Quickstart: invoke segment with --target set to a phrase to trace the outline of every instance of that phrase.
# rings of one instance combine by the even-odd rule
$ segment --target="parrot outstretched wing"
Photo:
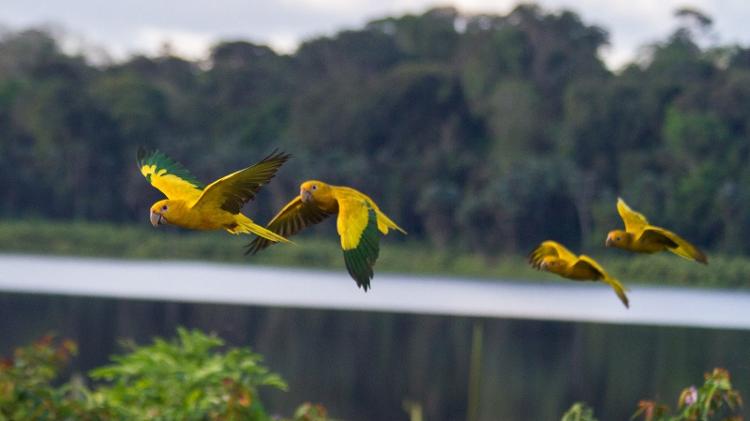
[[[193,199],[201,195],[203,187],[202,183],[196,178],[183,166],[158,150],[148,151],[143,148],[139,148],[137,154],[137,163],[141,172],[151,185],[159,190],[169,199]]]
[[[357,199],[366,201],[369,207],[370,207],[376,212],[378,227],[381,233],[388,234],[390,228],[398,231],[405,235],[408,233],[405,230],[399,226],[383,212],[380,209],[373,199],[361,192],[350,187],[340,186],[335,186],[334,189],[337,199]]]
[[[321,222],[333,213],[323,211],[313,204],[306,203],[302,201],[299,195],[292,200],[268,223],[266,228],[271,231],[286,237],[292,236],[303,229]],[[245,254],[254,254],[274,243],[260,237],[256,237],[253,241],[248,244]]]
[[[636,233],[640,233],[649,223],[646,217],[642,214],[631,209],[622,198],[618,198],[617,205],[617,209],[625,225],[626,232]]]
[[[544,257],[549,256],[555,256],[572,263],[577,260],[577,256],[560,243],[549,240],[543,242],[529,254],[529,261],[532,266],[537,269],[540,269]]]
[[[290,155],[275,151],[261,161],[253,165],[225,176],[215,181],[204,188],[202,193],[190,206],[194,208],[220,208],[233,214],[239,213],[244,204],[253,199],[262,186],[266,184],[273,178],[280,167],[289,159]]]

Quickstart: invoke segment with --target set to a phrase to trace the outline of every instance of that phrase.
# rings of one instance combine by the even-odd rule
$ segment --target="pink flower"
[[[681,404],[685,406],[690,406],[695,403],[698,399],[698,392],[695,386],[691,386],[683,391],[681,398]]]

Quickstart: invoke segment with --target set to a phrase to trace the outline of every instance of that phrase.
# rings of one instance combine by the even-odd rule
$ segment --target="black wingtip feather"
[[[153,153],[151,152],[141,145],[139,145],[137,149],[136,156],[136,162],[139,167],[141,167],[146,158],[151,154]]]
[[[271,243],[269,241],[260,237],[255,237],[250,243],[245,246],[246,250],[244,253],[245,256],[258,254],[256,253],[267,246],[266,242],[267,243]]]
[[[275,160],[281,161],[281,163],[284,163],[289,160],[292,156],[292,155],[276,148],[260,162]]]

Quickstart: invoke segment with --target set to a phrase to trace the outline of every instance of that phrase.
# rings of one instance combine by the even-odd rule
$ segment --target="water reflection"
[[[3,333],[0,345],[3,353],[52,329],[78,341],[82,349],[75,368],[82,371],[106,362],[109,355],[117,351],[117,339],[128,337],[143,343],[155,335],[172,335],[176,326],[183,325],[217,332],[232,344],[248,345],[265,355],[268,365],[289,380],[290,392],[270,392],[265,398],[271,411],[287,413],[295,404],[307,400],[323,402],[334,416],[355,420],[406,420],[402,405],[404,398],[423,403],[426,420],[462,420],[466,413],[468,371],[472,326],[481,322],[484,333],[479,415],[482,420],[514,419],[555,420],[574,401],[585,400],[595,407],[600,420],[628,419],[639,399],[653,397],[672,402],[683,386],[701,382],[703,373],[718,365],[730,369],[736,388],[750,395],[750,332],[741,331],[494,319],[348,311],[307,310],[208,304],[185,304],[145,301],[16,294],[0,294],[0,327]]]

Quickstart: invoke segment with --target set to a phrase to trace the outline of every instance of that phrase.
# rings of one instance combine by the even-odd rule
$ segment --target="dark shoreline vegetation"
[[[333,225],[314,236],[305,236],[295,239],[297,245],[276,245],[255,256],[245,256],[243,247],[253,237],[214,233],[190,232],[165,226],[156,230],[145,222],[140,226],[103,223],[46,221],[40,220],[0,220],[0,252],[136,259],[166,259],[316,268],[346,271]],[[530,280],[552,282],[570,282],[529,268],[525,256],[516,254],[488,256],[457,251],[442,250],[416,242],[394,240],[392,235],[381,239],[381,255],[376,266],[376,283],[378,273],[401,273],[513,280]],[[669,253],[633,256],[616,250],[596,250],[596,252],[582,251],[598,259],[609,271],[626,285],[636,284],[671,285],[723,288],[750,288],[750,258],[742,256],[726,256],[709,254],[710,265],[706,266],[685,260]]]

